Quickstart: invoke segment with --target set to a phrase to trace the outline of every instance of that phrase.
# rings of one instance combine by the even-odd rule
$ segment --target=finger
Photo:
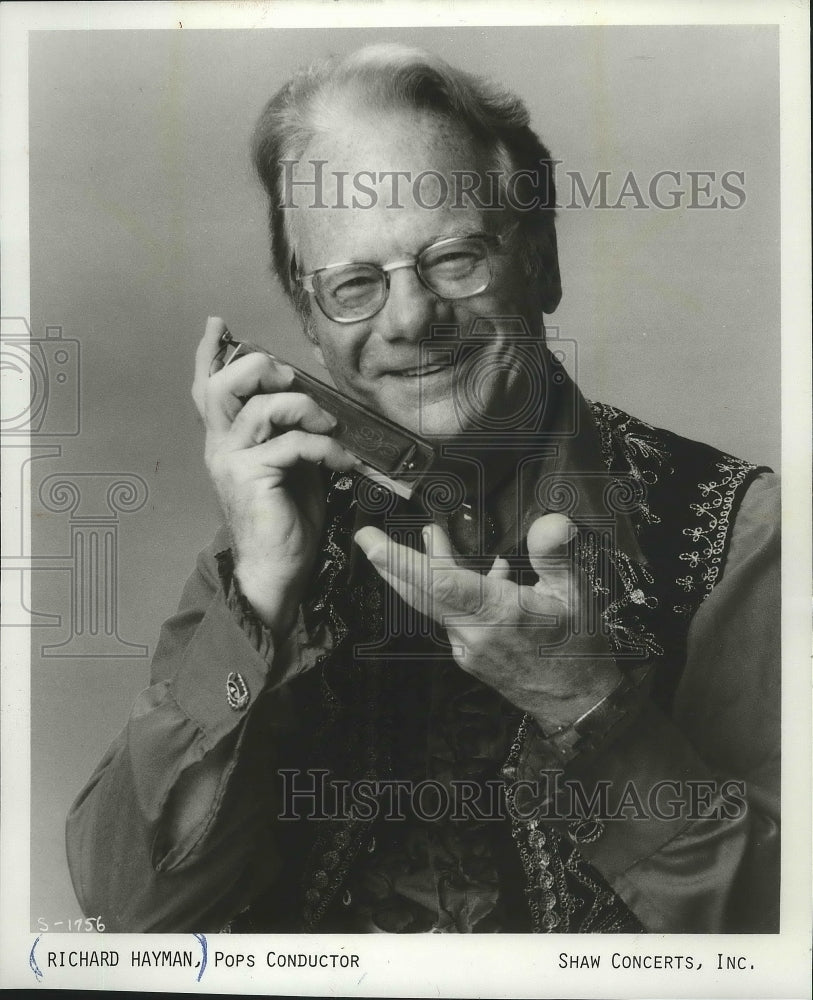
[[[379,574],[414,608],[442,623],[444,616],[474,615],[482,608],[481,577],[474,572],[456,567],[438,567],[425,555],[395,542],[379,529],[368,525],[357,532],[354,538]]]
[[[373,526],[365,526],[355,533],[354,539],[367,557],[375,566],[386,567],[391,547],[406,548],[393,541],[385,532]]]
[[[407,546],[400,545],[378,528],[368,526],[359,530],[355,537],[358,544],[382,579],[408,604],[422,615],[435,618],[440,623],[439,612],[435,611],[430,595],[429,562],[426,556]]]
[[[456,565],[456,555],[447,533],[438,525],[433,523],[426,525],[422,531],[422,536],[426,552],[432,557],[448,560],[452,565]]]
[[[531,525],[527,535],[527,544],[529,560],[534,570],[540,578],[549,573],[555,564],[555,556],[560,558],[566,554],[565,547],[577,532],[576,526],[566,515],[555,513],[538,517]]]
[[[486,575],[490,578],[498,580],[507,580],[510,575],[510,566],[509,562],[500,556],[497,555],[492,566]]]
[[[319,407],[315,401],[303,393],[280,392],[270,395],[265,394],[252,397],[236,416],[229,431],[229,440],[235,449],[247,448],[263,442],[273,436],[276,429],[288,429],[298,427],[306,432],[327,435],[334,430],[338,423],[336,418]]]
[[[208,378],[204,398],[204,416],[208,426],[213,430],[223,432],[229,429],[232,423],[245,404],[246,398],[261,394],[282,391],[289,387],[294,376],[293,368],[283,364],[262,353],[254,352],[245,356]]]
[[[264,467],[282,469],[290,468],[302,462],[324,465],[336,472],[347,472],[359,466],[360,460],[333,439],[322,434],[313,434],[295,428],[250,449],[246,453]]]
[[[196,349],[192,395],[199,412],[203,418],[205,410],[205,389],[208,381],[211,364],[220,347],[220,338],[227,328],[225,321],[221,318],[211,316],[207,318],[204,334]]]

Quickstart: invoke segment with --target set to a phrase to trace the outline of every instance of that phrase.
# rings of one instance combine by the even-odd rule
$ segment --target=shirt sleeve
[[[268,630],[252,617],[231,586],[229,574],[217,556],[224,541],[221,535],[201,555],[183,593],[177,613],[163,625],[151,669],[151,685],[138,696],[122,734],[113,742],[69,812],[66,831],[68,864],[82,910],[100,916],[108,931],[218,931],[258,893],[272,885],[281,863],[268,834],[273,798],[250,793],[273,766],[274,739],[296,723],[285,681],[312,666],[331,641],[326,631],[307,632],[301,614],[291,637],[276,651]],[[204,789],[203,820],[183,837],[173,841],[167,817],[173,794],[189,769],[214,756],[223,762],[215,785]]]
[[[725,574],[695,614],[689,630],[687,659],[670,718],[645,698],[633,723],[599,752],[564,766],[565,783],[578,783],[588,800],[603,783],[609,796],[611,817],[624,804],[623,815],[584,828],[592,832],[588,842],[577,842],[581,853],[604,877],[650,932],[776,932],[779,927],[780,650],[780,497],[778,476],[765,472],[747,489],[733,527]],[[525,745],[516,775],[521,781],[537,780],[551,766],[543,735],[537,731]],[[573,835],[573,825],[562,818],[551,822],[563,836]]]

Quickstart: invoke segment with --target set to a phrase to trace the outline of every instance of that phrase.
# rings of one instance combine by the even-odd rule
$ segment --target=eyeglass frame
[[[368,261],[351,260],[329,264],[302,275],[294,274],[294,279],[303,289],[314,297],[322,313],[332,322],[345,325],[366,321],[379,313],[387,303],[390,292],[390,275],[392,271],[409,267],[414,269],[422,285],[429,291],[443,301],[454,301],[467,299],[482,293],[489,287],[493,279],[492,257],[490,251],[503,246],[513,234],[516,226],[512,226],[505,234],[493,234],[480,232],[448,237],[427,244],[416,255],[381,265]],[[422,256],[430,250],[471,239],[481,239],[486,240],[488,276],[484,284],[476,290],[465,295],[448,298],[442,295],[429,285],[421,273],[419,263]],[[362,265],[373,267],[385,277],[385,292],[382,302],[373,312],[358,317],[337,319],[329,315],[323,307],[313,286],[313,278],[323,272],[343,267]]]

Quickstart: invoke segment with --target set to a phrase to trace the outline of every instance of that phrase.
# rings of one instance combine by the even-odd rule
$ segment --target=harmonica
[[[294,379],[287,391],[305,393],[339,422],[329,434],[361,461],[360,472],[377,483],[407,499],[411,497],[420,479],[429,471],[435,460],[436,450],[429,442],[345,395],[336,389],[256,345],[235,340],[228,330],[220,336],[220,348],[212,363],[211,374],[225,367],[240,357],[257,351],[294,370]]]

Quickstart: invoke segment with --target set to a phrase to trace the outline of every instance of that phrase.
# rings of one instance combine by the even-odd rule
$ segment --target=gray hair
[[[516,96],[480,78],[453,67],[435,55],[402,45],[384,44],[362,48],[342,60],[330,59],[301,70],[271,98],[257,121],[251,148],[254,166],[267,194],[272,270],[309,329],[310,301],[296,280],[294,251],[286,224],[283,162],[300,161],[313,136],[329,128],[336,97],[349,92],[379,108],[408,109],[430,112],[462,127],[496,168],[501,185],[510,173],[524,171],[536,207],[532,210],[516,212],[523,262],[527,274],[535,279],[542,311],[553,312],[561,296],[554,219],[556,202],[553,164],[549,151],[529,126],[530,117],[524,103]]]

